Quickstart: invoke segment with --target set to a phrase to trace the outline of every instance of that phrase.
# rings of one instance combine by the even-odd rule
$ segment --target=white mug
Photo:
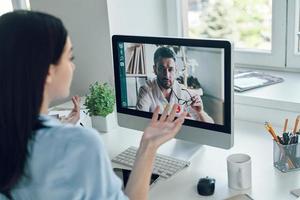
[[[249,155],[245,154],[233,154],[227,157],[227,165],[228,181],[228,185],[230,188],[239,190],[248,189],[251,187],[251,158]]]

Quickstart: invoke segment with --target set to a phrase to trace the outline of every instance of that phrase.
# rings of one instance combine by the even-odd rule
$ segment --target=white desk
[[[158,182],[150,191],[150,200],[163,200],[170,199],[174,200],[213,199],[223,199],[232,195],[245,192],[249,194],[256,200],[282,200],[297,199],[289,193],[291,189],[300,188],[300,171],[283,173],[273,167],[272,142],[271,137],[264,128],[263,124],[252,123],[243,121],[235,121],[235,142],[234,147],[229,150],[225,150],[207,146],[205,146],[198,151],[191,160],[191,165],[173,177],[168,180]],[[245,191],[235,191],[228,188],[227,177],[226,157],[233,153],[246,153],[250,155],[252,159],[252,189]],[[111,158],[124,150],[129,146],[138,146],[141,136],[141,132],[129,129],[117,127],[110,132],[101,135]],[[199,178],[209,176],[216,179],[216,186],[214,195],[209,197],[203,197],[197,194],[196,187]],[[84,115],[83,120],[85,125],[90,126],[90,119]]]
[[[196,153],[192,159],[191,165],[170,179],[158,182],[150,191],[150,199],[157,200],[163,200],[167,199],[178,200],[189,199],[187,200],[200,199],[223,199],[237,193],[248,192],[254,199],[269,200],[280,200],[297,199],[289,193],[291,189],[300,188],[300,171],[283,173],[274,168],[272,162],[272,141],[270,135],[267,134],[262,124],[258,124],[241,121],[236,121],[235,132],[235,143],[233,148],[229,150],[225,150],[207,146],[205,146]],[[227,181],[227,176],[226,157],[233,153],[246,153],[250,155],[252,159],[252,189],[245,191],[235,191],[228,188]],[[101,135],[111,158],[127,148],[129,145],[138,146],[141,136],[141,132],[123,128],[116,128],[110,132]],[[209,176],[216,179],[216,186],[214,195],[209,197],[202,197],[196,193],[196,185],[199,178]]]

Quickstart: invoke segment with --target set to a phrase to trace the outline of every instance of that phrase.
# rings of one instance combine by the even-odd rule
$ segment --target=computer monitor
[[[143,130],[147,125],[155,107],[159,106],[162,111],[167,104],[179,104],[176,111],[178,114],[184,111],[189,112],[180,132],[177,134],[176,138],[197,143],[228,149],[233,146],[233,102],[232,69],[232,53],[231,42],[224,40],[190,39],[182,38],[154,37],[113,35],[112,40],[117,111],[118,122],[120,126],[126,127],[139,130]]]

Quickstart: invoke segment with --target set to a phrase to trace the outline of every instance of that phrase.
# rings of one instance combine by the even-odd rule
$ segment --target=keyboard
[[[170,178],[172,176],[183,169],[189,166],[190,162],[177,159],[173,157],[163,155],[159,154],[156,154],[156,156],[153,168],[153,174],[157,174],[163,178],[166,179]],[[114,158],[112,160],[113,162],[127,166],[132,168],[135,160],[137,149],[136,147],[129,147],[129,148],[122,152]]]

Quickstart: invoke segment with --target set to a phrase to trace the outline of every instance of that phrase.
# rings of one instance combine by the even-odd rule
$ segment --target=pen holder
[[[280,144],[273,140],[273,161],[274,167],[275,167],[282,172],[287,172],[291,171],[298,170],[300,169],[300,143],[285,145]]]

